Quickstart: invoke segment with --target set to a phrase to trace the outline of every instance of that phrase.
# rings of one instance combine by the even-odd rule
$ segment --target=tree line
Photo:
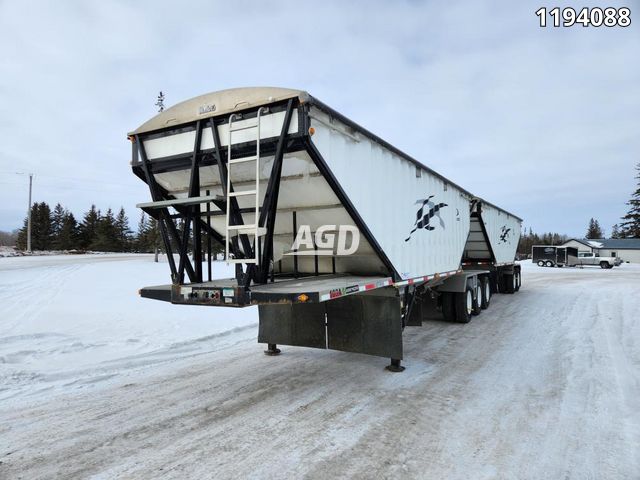
[[[160,246],[157,221],[143,212],[136,232],[132,232],[125,210],[121,207],[117,214],[110,208],[104,213],[92,205],[79,222],[73,213],[58,203],[52,210],[46,202],[32,204],[31,213],[31,250],[40,250],[126,252],[153,252]],[[22,250],[27,249],[27,218],[24,219],[23,227],[17,232],[16,247]]]
[[[527,255],[531,253],[533,245],[559,245],[565,242],[569,239],[567,235],[563,234],[549,232],[541,234],[534,233],[530,227],[527,233],[526,229],[521,235],[518,246],[517,253],[520,255]]]

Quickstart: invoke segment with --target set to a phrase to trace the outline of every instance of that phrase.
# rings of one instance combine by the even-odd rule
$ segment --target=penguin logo
[[[432,195],[425,199],[420,199],[415,202],[415,205],[420,205],[420,206],[416,213],[416,218],[414,226],[409,235],[405,240],[405,243],[409,241],[413,233],[420,229],[431,231],[436,228],[430,224],[433,217],[437,217],[442,228],[445,228],[445,224],[440,215],[440,210],[448,205],[444,203],[440,203],[436,204],[430,200],[435,196]]]
[[[502,227],[501,228],[500,239],[500,243],[507,243],[507,242],[509,239],[509,233],[511,229],[506,227],[506,225]]]

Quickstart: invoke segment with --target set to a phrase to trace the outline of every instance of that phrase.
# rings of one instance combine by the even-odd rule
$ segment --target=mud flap
[[[406,326],[422,326],[423,314],[423,298],[416,298],[413,303],[410,314],[406,322]]]
[[[327,343],[329,349],[400,359],[403,357],[400,301],[399,297],[355,295],[341,298],[326,302],[327,322]]]
[[[326,348],[325,307],[322,303],[304,304],[259,305],[259,323],[258,342],[261,343],[311,347],[316,348]]]

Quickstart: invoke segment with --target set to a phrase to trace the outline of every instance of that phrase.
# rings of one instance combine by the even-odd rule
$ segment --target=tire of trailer
[[[497,289],[497,293],[505,293],[506,289],[505,282],[505,275],[501,274],[498,275],[498,280],[497,284],[498,288]]]
[[[545,266],[549,267],[553,267],[554,265],[552,261],[546,261],[545,264]]]
[[[488,277],[480,277],[480,281],[483,293],[482,297],[481,308],[486,309],[489,307],[491,295],[491,289]]]
[[[473,291],[471,287],[467,287],[465,292],[456,292],[454,295],[454,299],[455,313],[457,322],[462,323],[469,323],[473,310]]]
[[[537,263],[537,264],[539,267],[543,267],[545,266],[545,262],[543,260],[539,260]]]
[[[482,310],[482,306],[481,308],[482,303],[483,291],[481,283],[478,281],[476,285],[476,297],[474,301],[473,302],[472,314],[475,315],[479,315]]]
[[[443,316],[446,321],[454,322],[456,321],[456,317],[454,301],[454,295],[449,292],[443,292],[441,295],[441,304]]]
[[[520,270],[516,270],[514,273],[515,277],[515,290],[516,292],[519,291],[521,284],[521,272]]]
[[[515,293],[515,285],[516,281],[514,272],[509,274],[505,274],[504,277],[505,289],[505,293],[511,294]]]

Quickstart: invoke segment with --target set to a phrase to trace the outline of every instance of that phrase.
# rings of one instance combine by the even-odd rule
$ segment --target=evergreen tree
[[[146,252],[146,246],[145,242],[146,242],[145,236],[147,227],[147,218],[146,213],[142,210],[136,233],[135,242],[135,250],[138,252]]]
[[[126,215],[123,207],[121,207],[117,216],[115,220],[115,225],[117,233],[118,242],[117,246],[119,251],[130,251],[131,247],[132,239],[132,232],[129,225],[129,221]]]
[[[630,200],[626,203],[629,207],[627,214],[622,219],[623,221],[620,225],[620,233],[623,238],[640,238],[640,162],[636,166],[638,173],[635,178],[638,180],[638,185]]]
[[[52,248],[52,223],[50,207],[44,202],[39,203],[34,203],[31,209],[31,244],[32,250],[47,250]],[[28,218],[25,218],[22,229],[19,231],[16,246],[22,250],[26,249],[27,243]]]
[[[70,250],[78,248],[79,236],[77,221],[72,213],[67,211],[63,219],[62,224],[57,240],[57,245],[60,250]]]
[[[146,247],[145,251],[150,252],[156,252],[160,247],[160,235],[158,222],[154,217],[149,217],[148,220],[145,233]]]
[[[614,239],[621,238],[621,236],[618,225],[616,224],[612,226],[612,230],[611,233],[610,238]]]
[[[95,236],[93,241],[90,246],[91,250],[107,252],[119,251],[119,241],[118,230],[116,224],[116,220],[111,209],[109,208],[104,216],[100,217],[96,227]]]
[[[92,205],[89,211],[85,213],[83,220],[79,228],[79,247],[82,249],[89,249],[96,239],[98,225],[100,221],[100,211],[96,209],[95,205]]]
[[[60,234],[63,227],[64,218],[65,218],[68,212],[64,209],[60,203],[57,203],[53,211],[52,216],[52,248],[58,250],[64,249],[60,245]]]
[[[591,217],[589,224],[587,232],[585,236],[586,239],[601,239],[605,236],[600,226],[598,221]]]

